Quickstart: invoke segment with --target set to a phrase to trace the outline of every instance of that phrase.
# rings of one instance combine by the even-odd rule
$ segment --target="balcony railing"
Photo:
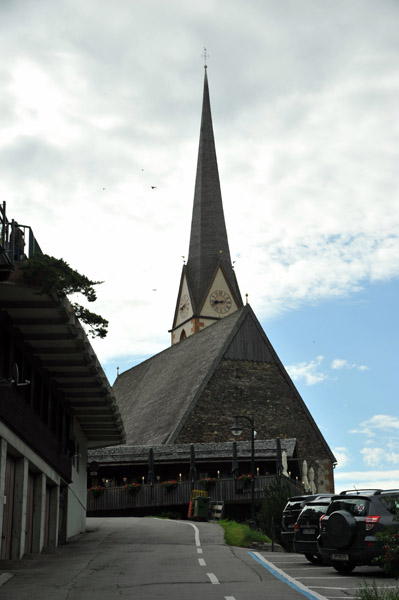
[[[167,490],[164,485],[158,483],[153,485],[145,484],[131,494],[123,487],[107,487],[97,496],[89,490],[87,500],[87,513],[94,514],[98,511],[117,511],[131,509],[139,509],[182,505],[189,504],[192,490],[202,489],[198,482],[194,483],[183,481],[177,483],[174,489]],[[236,479],[217,479],[214,486],[207,492],[211,500],[237,503],[250,502],[251,494],[251,486],[243,487]],[[255,499],[260,499],[264,497],[264,489],[275,480],[275,475],[257,477],[255,481]],[[299,495],[304,493],[302,486],[291,479],[282,476],[282,481],[289,486],[291,495]]]
[[[8,264],[11,265],[15,263],[22,262],[36,254],[42,254],[42,251],[36,239],[30,226],[17,223],[13,218],[10,222],[6,215],[6,204],[4,201],[0,207],[0,252],[3,258],[0,262],[4,265]]]

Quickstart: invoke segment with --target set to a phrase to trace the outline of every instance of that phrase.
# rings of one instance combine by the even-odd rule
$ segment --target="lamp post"
[[[231,429],[233,435],[238,436],[242,434],[242,428],[238,420],[243,418],[247,420],[250,424],[251,428],[251,527],[255,529],[255,459],[255,437],[256,433],[254,429],[254,416],[250,417],[243,415],[234,415],[234,423]]]

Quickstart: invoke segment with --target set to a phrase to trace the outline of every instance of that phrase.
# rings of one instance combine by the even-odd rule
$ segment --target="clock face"
[[[219,290],[215,290],[210,297],[210,304],[214,311],[220,314],[225,314],[231,309],[232,305],[232,301],[229,295],[225,291]]]
[[[184,294],[181,298],[179,309],[179,314],[183,317],[187,316],[190,304],[188,295]]]

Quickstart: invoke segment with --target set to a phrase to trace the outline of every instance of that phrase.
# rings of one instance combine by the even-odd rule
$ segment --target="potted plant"
[[[177,481],[175,480],[171,480],[173,481],[164,481],[162,484],[166,492],[170,492],[177,487]]]
[[[89,494],[90,493],[96,498],[97,498],[103,493],[105,488],[102,486],[95,486],[88,489]]]
[[[249,474],[244,474],[240,476],[239,476],[237,481],[241,483],[244,490],[245,489],[251,486],[252,476]]]
[[[205,490],[209,490],[215,486],[216,480],[215,478],[208,478],[210,477],[202,479],[201,478],[200,483],[201,487],[205,489]]]
[[[141,484],[137,483],[132,483],[124,486],[124,489],[127,490],[128,494],[132,495],[136,493],[140,490],[141,486]]]

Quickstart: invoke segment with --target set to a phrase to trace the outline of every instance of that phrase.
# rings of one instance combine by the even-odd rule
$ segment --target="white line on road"
[[[225,598],[224,596],[225,600],[236,600],[235,597],[231,596],[225,596]]]
[[[203,549],[201,548],[197,548],[197,553],[202,554],[203,553]]]
[[[198,561],[200,566],[206,566],[206,563],[204,559],[203,558],[199,558]]]
[[[200,540],[199,531],[198,527],[192,523],[184,521],[172,521],[175,523],[179,523],[185,525],[189,525],[193,527],[195,531],[195,542],[197,547],[201,546]]]
[[[266,559],[258,552],[249,552],[250,557],[251,556],[271,573],[279,579],[297,591],[301,593],[310,600],[326,600],[326,597],[311,590],[303,584],[293,578],[282,570],[277,567]]]
[[[207,575],[209,578],[212,584],[219,584],[219,582],[216,576],[212,573],[207,573]]]

